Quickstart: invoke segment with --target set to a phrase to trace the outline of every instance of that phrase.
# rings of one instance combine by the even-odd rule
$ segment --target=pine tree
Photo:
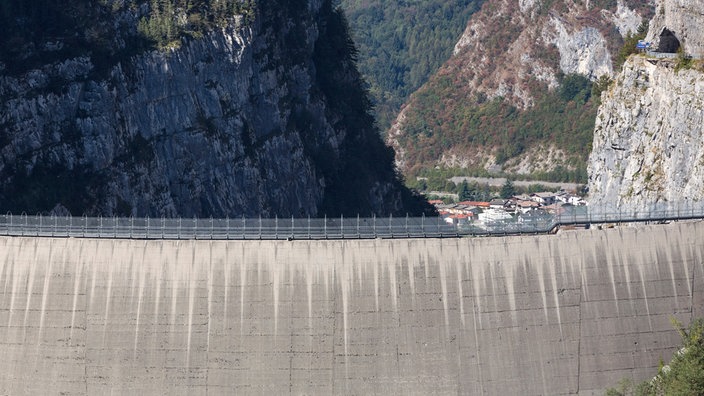
[[[467,182],[465,179],[461,184],[460,187],[459,191],[458,196],[459,201],[467,201],[472,199],[473,198]]]
[[[501,197],[504,199],[508,199],[515,195],[516,191],[515,187],[513,183],[510,179],[507,179],[503,186],[502,185],[501,193]]]

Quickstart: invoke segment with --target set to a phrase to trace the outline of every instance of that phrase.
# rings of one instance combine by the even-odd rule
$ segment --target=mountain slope
[[[463,168],[465,173],[484,173],[488,170],[519,174],[539,174],[553,178],[586,181],[586,164],[598,99],[598,94],[604,84],[595,84],[600,77],[613,75],[613,59],[623,42],[623,36],[638,29],[643,17],[653,13],[650,3],[631,1],[580,2],[568,0],[546,2],[528,1],[489,0],[472,18],[456,46],[452,57],[427,84],[412,96],[399,115],[389,135],[389,142],[396,148],[399,165],[409,177],[438,166]]]
[[[479,9],[483,0],[431,0],[417,1],[387,0],[342,0],[340,3],[350,21],[354,39],[359,49],[359,67],[369,85],[375,101],[376,114],[381,128],[386,130],[396,116],[401,104],[431,76],[449,57],[455,44],[471,15]]]
[[[370,113],[371,106],[354,62],[355,53],[344,17],[332,7],[331,1],[260,1],[238,11],[245,16],[232,16],[232,10],[214,12],[206,2],[182,2],[202,8],[179,8],[180,0],[173,2],[79,2],[66,9],[68,27],[47,33],[37,33],[24,42],[5,40],[2,45],[27,52],[30,66],[24,70],[14,54],[0,62],[0,210],[33,213],[65,208],[75,215],[224,216],[288,216],[418,212],[422,208],[397,179],[393,165],[393,153],[379,138]],[[21,25],[27,18],[11,18]]]

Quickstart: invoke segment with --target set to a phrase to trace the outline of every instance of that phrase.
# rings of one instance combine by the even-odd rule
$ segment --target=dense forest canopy
[[[341,5],[347,14],[359,52],[359,67],[370,86],[370,90],[376,102],[377,118],[382,129],[388,128],[402,105],[412,92],[416,90],[449,58],[456,43],[473,13],[479,9],[484,0],[341,0]]]

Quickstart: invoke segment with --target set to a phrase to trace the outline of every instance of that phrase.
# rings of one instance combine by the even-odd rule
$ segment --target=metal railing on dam
[[[13,215],[9,213],[0,217],[0,236],[69,237],[131,239],[210,239],[214,240],[359,239],[390,238],[433,238],[551,233],[560,226],[639,222],[658,222],[697,219],[704,219],[704,204],[662,207],[653,207],[647,210],[629,211],[605,207],[594,208],[586,206],[562,207],[558,213],[549,214],[538,211],[512,215],[503,219],[450,223],[439,217],[364,217],[286,218],[242,218],[232,219],[194,218],[78,217]]]

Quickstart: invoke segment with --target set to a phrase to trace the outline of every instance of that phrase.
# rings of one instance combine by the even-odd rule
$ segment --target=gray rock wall
[[[704,134],[704,104],[702,100],[704,89],[704,75],[698,67],[678,69],[678,59],[653,60],[639,55],[628,59],[611,88],[604,93],[596,122],[592,152],[588,164],[590,195],[593,204],[617,206],[632,210],[644,210],[652,205],[671,206],[682,202],[701,201],[704,197],[704,148],[702,141]],[[656,14],[650,25],[648,40],[656,40],[664,28],[672,31],[680,41],[685,52],[701,58],[704,41],[700,28],[704,22],[704,3],[700,1],[663,0],[658,2]]]
[[[679,223],[619,229],[563,232],[557,235],[493,238],[407,240],[239,242],[0,238],[0,355],[0,394],[203,394],[207,393],[300,394],[552,394],[599,394],[625,377],[643,381],[656,373],[660,359],[669,359],[680,339],[669,323],[672,316],[685,323],[704,313],[704,223]]]
[[[159,217],[292,216],[373,213],[381,214],[415,212],[417,208],[403,205],[402,194],[410,195],[394,174],[392,151],[384,147],[365,105],[369,103],[348,47],[339,44],[350,40],[328,1],[293,2],[262,1],[252,5],[257,9],[255,21],[245,25],[234,17],[227,26],[202,33],[203,38],[185,38],[172,48],[107,59],[86,55],[50,62],[18,75],[0,67],[0,211],[36,213],[66,208],[74,215],[130,215]],[[326,87],[331,79],[336,87]]]
[[[647,38],[655,43],[659,43],[659,37],[663,29],[667,29],[674,33],[682,46],[682,50],[686,53],[698,57],[704,56],[704,33],[701,28],[704,18],[704,1],[700,0],[659,0],[656,13],[651,23],[650,30]]]
[[[656,203],[666,205],[687,200],[699,201],[704,199],[704,147],[702,143],[704,119],[704,74],[696,70],[686,70],[674,71],[674,64],[668,61],[654,65],[642,57],[633,57],[627,61],[622,72],[615,81],[614,86],[604,94],[596,122],[593,149],[589,161],[589,187],[592,204],[618,206],[633,209],[644,208]]]

